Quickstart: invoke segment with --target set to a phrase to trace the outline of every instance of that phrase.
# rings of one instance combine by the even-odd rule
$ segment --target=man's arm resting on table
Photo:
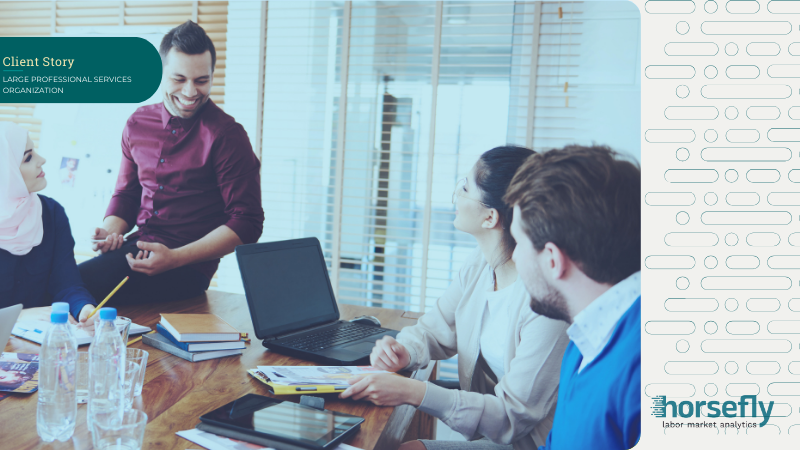
[[[138,241],[137,245],[140,251],[136,256],[126,255],[129,264],[132,270],[149,275],[154,275],[177,268],[196,263],[220,258],[233,252],[236,246],[244,244],[232,229],[225,225],[221,225],[199,240],[175,249],[168,249],[164,244]]]

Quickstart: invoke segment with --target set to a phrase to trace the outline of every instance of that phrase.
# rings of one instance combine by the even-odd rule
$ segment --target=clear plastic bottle
[[[95,326],[95,334],[89,348],[89,399],[87,407],[87,423],[92,432],[92,418],[94,413],[101,412],[119,412],[120,421],[124,410],[123,393],[124,370],[126,354],[126,348],[121,336],[114,323],[116,316],[116,308],[102,308],[99,312],[100,316]]]
[[[51,317],[51,326],[47,331],[43,340],[39,362],[39,382],[37,412],[37,434],[46,442],[51,442],[57,439],[63,442],[69,440],[74,433],[77,411],[75,376],[76,372],[77,350],[77,341],[68,324],[68,312],[52,312]]]

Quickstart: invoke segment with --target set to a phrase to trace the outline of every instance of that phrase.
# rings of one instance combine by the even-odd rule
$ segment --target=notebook
[[[194,352],[218,350],[222,350],[245,349],[245,342],[241,340],[237,341],[210,342],[188,343],[179,341],[170,334],[161,324],[157,324],[156,327],[158,333],[168,339],[179,348],[188,352]]]
[[[161,314],[161,325],[176,339],[180,342],[203,342],[236,341],[240,340],[240,333],[234,328],[222,319],[215,315],[210,313],[206,314]]]
[[[21,338],[32,341],[41,345],[46,331],[50,327],[50,323],[45,321],[31,320],[29,321],[18,321],[12,330],[12,334]],[[79,346],[83,345],[87,345],[91,343],[93,336],[89,334],[86,330],[70,325],[75,336]],[[129,336],[146,333],[152,330],[147,327],[132,323],[129,331]]]
[[[228,356],[241,355],[243,351],[241,349],[197,352],[189,352],[179,348],[167,338],[159,333],[143,334],[143,342],[146,344],[189,361],[195,362],[218,358]]]

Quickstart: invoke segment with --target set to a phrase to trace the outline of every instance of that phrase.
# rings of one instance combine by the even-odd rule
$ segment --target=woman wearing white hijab
[[[42,166],[46,161],[35,150],[26,130],[10,122],[0,122],[0,308],[20,303],[25,307],[49,306],[52,302],[67,302],[70,306],[71,318],[76,317],[83,323],[96,305],[96,301],[84,287],[74,259],[74,244],[68,219],[62,206],[52,199],[35,193],[45,188],[47,184]]]

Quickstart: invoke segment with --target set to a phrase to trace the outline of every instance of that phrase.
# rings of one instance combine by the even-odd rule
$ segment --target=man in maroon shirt
[[[94,297],[102,299],[127,275],[131,278],[115,297],[115,303],[163,302],[184,299],[201,294],[207,289],[221,257],[232,252],[237,245],[256,242],[262,233],[264,214],[261,204],[259,162],[242,126],[209,100],[216,57],[214,45],[201,27],[190,20],[166,33],[160,46],[163,68],[163,103],[141,107],[128,120],[122,135],[122,161],[114,195],[110,201],[102,227],[96,228],[94,249],[103,253],[79,265],[82,279]],[[139,230],[123,238],[136,225]]]

